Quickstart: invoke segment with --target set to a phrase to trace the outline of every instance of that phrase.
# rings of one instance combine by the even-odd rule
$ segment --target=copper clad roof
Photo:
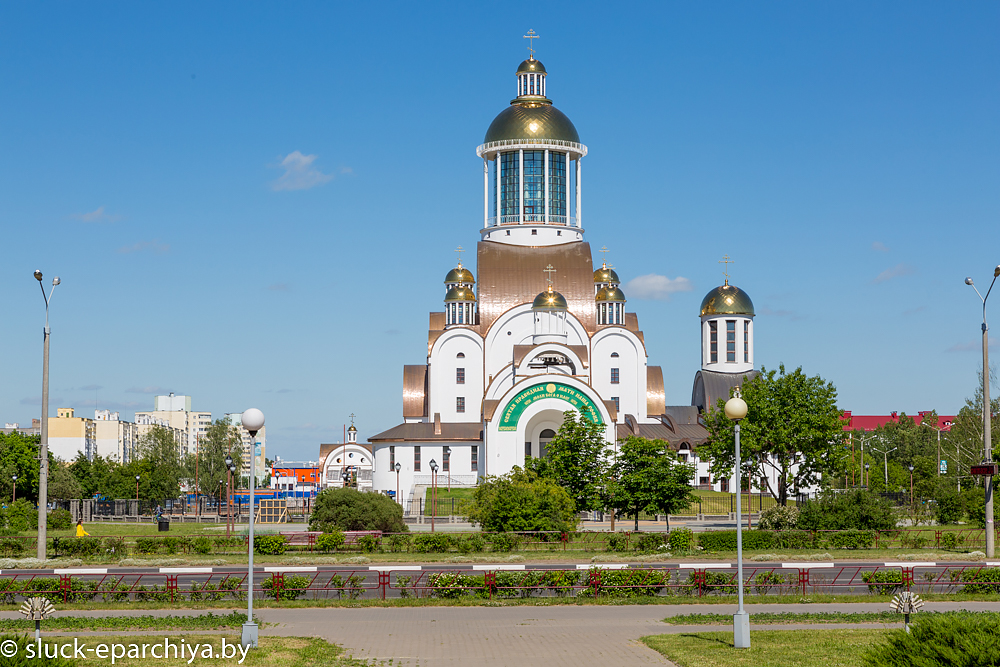
[[[658,366],[647,366],[647,391],[646,395],[647,409],[647,415],[652,416],[664,414],[665,408],[665,394],[662,368]]]
[[[481,328],[483,334],[506,311],[518,305],[532,303],[536,296],[547,288],[546,275],[543,271],[549,263],[556,269],[553,280],[554,286],[567,301],[570,312],[582,322],[587,331],[593,333],[596,329],[593,289],[593,266],[589,242],[573,242],[556,246],[534,247],[515,246],[489,241],[479,241],[478,246],[478,259],[479,309]]]
[[[426,400],[427,365],[405,365],[403,383],[403,418],[414,418],[423,417],[427,415]]]
[[[760,373],[754,370],[743,373],[723,373],[711,371],[701,370],[696,373],[692,393],[692,405],[705,412],[709,412],[716,407],[719,399],[728,400],[730,396],[730,390],[744,381],[755,377]]]
[[[369,438],[370,442],[386,441],[390,442],[411,441],[482,441],[482,425],[478,423],[440,423],[440,433],[435,433],[435,424],[427,422],[401,424]]]

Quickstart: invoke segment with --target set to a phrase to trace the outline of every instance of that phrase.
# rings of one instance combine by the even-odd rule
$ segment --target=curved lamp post
[[[232,456],[228,452],[225,461],[227,471],[226,486],[226,498],[227,502],[226,507],[226,514],[227,522],[226,527],[227,533],[227,537],[229,537],[232,523],[231,517],[232,483],[232,477],[234,469]]]
[[[735,467],[734,474],[736,478],[737,556],[737,565],[738,609],[734,617],[734,648],[750,648],[750,623],[749,614],[744,610],[742,541],[741,504],[742,489],[741,478],[740,421],[746,417],[748,410],[747,403],[742,399],[739,387],[736,387],[733,397],[726,402],[724,410],[726,417],[735,422]]]
[[[263,413],[258,409],[252,408],[243,412],[241,421],[243,426],[249,433],[251,437],[251,452],[249,526],[248,595],[247,621],[242,626],[241,646],[246,647],[258,647],[258,625],[253,621],[254,549],[255,501],[256,449],[255,438],[260,429],[264,427],[265,419]]]
[[[913,511],[914,502],[913,479],[913,473],[915,468],[911,463],[908,468],[910,475],[910,493],[911,511]]]
[[[35,270],[33,274],[35,279],[39,282],[45,304],[45,325],[43,331],[43,367],[42,390],[42,411],[40,428],[38,505],[39,509],[37,527],[38,536],[37,543],[37,558],[42,561],[46,560],[47,502],[48,450],[48,410],[49,388],[49,348],[50,330],[48,318],[49,314],[49,307],[54,289],[61,282],[58,276],[53,279],[51,291],[46,295],[42,281],[43,276],[41,270]]]
[[[431,459],[429,466],[432,472],[432,504],[431,527],[431,532],[435,532],[436,504],[436,483],[438,466],[435,460]]]
[[[451,465],[450,456],[453,450],[449,447],[444,447],[444,461],[448,464],[447,468],[448,478],[448,487],[449,493],[451,490],[451,484],[450,471]]]
[[[12,477],[12,505],[16,500],[16,484],[18,477],[15,473]]]
[[[395,462],[394,469],[396,474],[397,480],[396,498],[402,507],[402,501],[400,497],[399,475],[401,470],[401,465],[399,462]]]
[[[137,513],[137,517],[140,513],[139,508],[139,487],[140,475],[135,475],[136,487],[136,493]]]
[[[967,285],[972,286],[983,302],[983,319],[981,327],[982,333],[983,377],[983,433],[984,463],[992,462],[991,427],[991,413],[988,352],[988,327],[986,319],[986,303],[994,284],[1000,275],[1000,264],[994,270],[994,277],[985,297],[979,292],[970,276],[964,280]],[[993,558],[995,554],[995,538],[993,504],[993,488],[994,482],[992,474],[986,477],[985,492],[986,548],[988,558]]]

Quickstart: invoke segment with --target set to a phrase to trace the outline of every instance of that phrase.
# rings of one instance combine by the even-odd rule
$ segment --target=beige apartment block
[[[149,413],[136,413],[135,417],[136,421],[136,449],[138,454],[141,449],[143,439],[154,429],[158,427],[167,430],[172,435],[173,439],[177,444],[179,456],[183,456],[186,452],[187,432],[183,429],[174,427],[169,420],[160,417],[154,412]]]
[[[178,396],[171,393],[166,396],[154,396],[154,411],[139,411],[135,413],[136,424],[152,424],[159,425],[182,432],[178,440],[181,445],[181,455],[187,454],[194,455],[198,448],[199,439],[205,436],[206,431],[211,424],[211,413],[191,411],[191,396]]]
[[[48,419],[48,444],[49,450],[55,457],[68,462],[74,460],[79,453],[83,453],[91,460],[96,453],[97,443],[97,434],[95,420],[81,417],[77,419],[74,408],[57,408],[57,417]]]
[[[120,420],[119,413],[108,410],[95,410],[94,422],[96,434],[96,454],[107,459],[122,463],[127,463],[135,457],[139,438],[139,430],[137,424]]]

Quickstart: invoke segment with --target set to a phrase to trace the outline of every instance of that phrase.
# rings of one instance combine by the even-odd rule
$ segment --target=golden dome
[[[751,317],[755,315],[753,303],[748,295],[738,288],[727,283],[714,289],[705,296],[701,305],[701,316],[719,314],[747,315]]]
[[[534,57],[530,57],[521,63],[518,68],[516,74],[526,73],[538,73],[547,74],[545,67],[540,61],[533,58]]]
[[[526,104],[514,103],[499,114],[490,125],[484,139],[484,144],[505,140],[554,140],[580,143],[580,137],[575,127],[568,117],[549,103],[531,103],[526,100]]]
[[[357,431],[356,427],[352,424],[347,430],[350,432],[357,432]]]
[[[601,268],[594,271],[594,283],[605,283],[620,284],[620,279],[615,271],[604,264]]]
[[[559,293],[555,291],[550,286],[547,290],[537,295],[533,302],[532,307],[533,310],[568,310],[568,305],[566,299]]]
[[[444,282],[447,284],[450,283],[467,283],[474,284],[476,280],[470,271],[460,265],[456,268],[452,269],[447,275]]]
[[[595,301],[600,302],[626,302],[625,294],[616,286],[614,287],[605,287],[598,291],[597,295],[595,297]]]
[[[463,287],[453,287],[448,291],[444,300],[446,302],[476,302],[476,297],[474,293],[471,289]]]

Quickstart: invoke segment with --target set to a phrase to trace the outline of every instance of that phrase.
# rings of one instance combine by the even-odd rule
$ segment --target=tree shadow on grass
[[[695,639],[707,643],[721,644],[721,645],[732,648],[734,645],[732,641],[728,641],[722,638],[714,637],[707,637],[700,634],[692,633],[680,633],[676,636]]]

